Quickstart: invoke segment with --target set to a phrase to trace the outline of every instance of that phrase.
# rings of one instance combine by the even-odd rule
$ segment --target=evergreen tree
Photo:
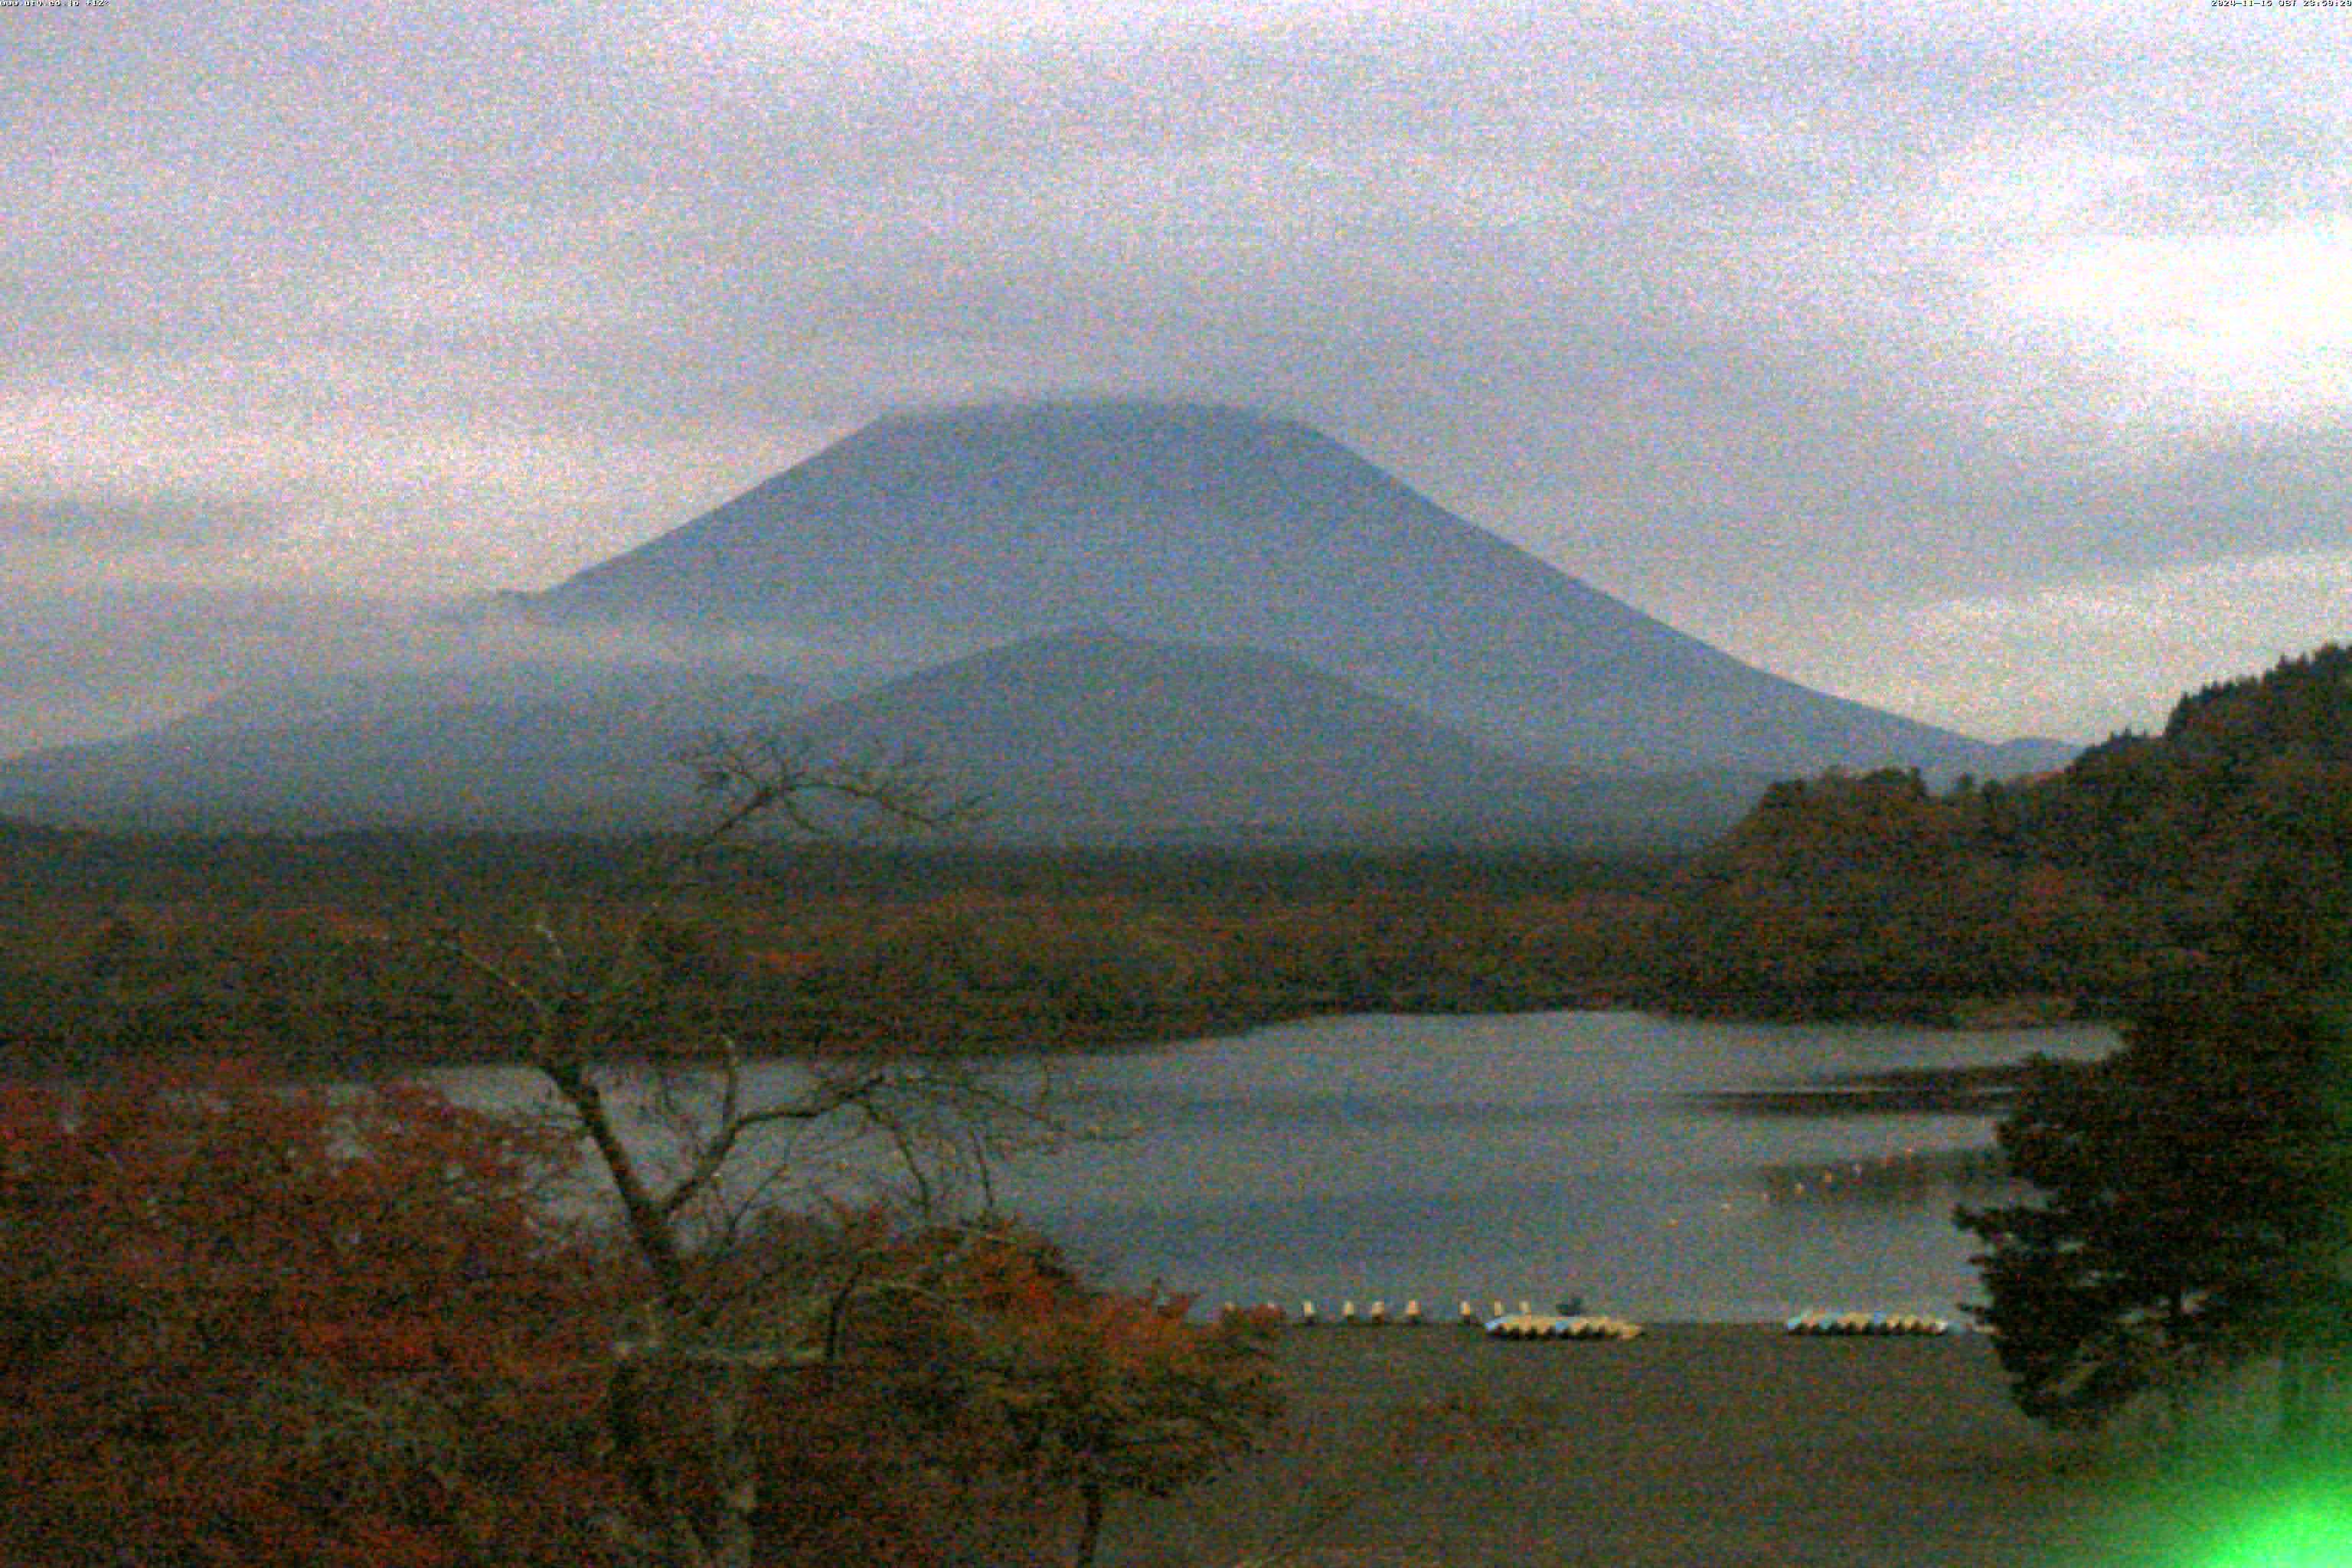
[[[2015,1173],[2040,1191],[2026,1204],[1959,1212],[1958,1222],[1988,1244],[1979,1259],[1989,1300],[1973,1311],[1992,1331],[2021,1409],[2057,1425],[2096,1425],[2144,1391],[2181,1388],[2200,1372],[2274,1353],[2284,1360],[2283,1427],[2307,1426],[2319,1379],[2310,1374],[2342,1360],[2352,1299],[2343,1270],[2352,1253],[2352,1140],[2345,1132],[2342,1034],[2333,994],[2252,949],[2275,945],[2275,927],[2227,959],[2209,961],[2140,1003],[2126,1026],[2124,1049],[2096,1064],[2037,1062],[1999,1139]]]

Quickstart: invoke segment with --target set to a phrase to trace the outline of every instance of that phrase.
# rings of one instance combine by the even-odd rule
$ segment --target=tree
[[[457,1108],[430,1090],[393,1086],[340,1097],[271,1083],[235,1063],[140,1069],[75,1093],[18,1084],[0,1092],[0,1468],[12,1479],[10,1507],[0,1510],[0,1558],[37,1568],[129,1558],[154,1565],[566,1564],[608,1561],[605,1521],[622,1500],[594,1463],[593,1436],[611,1307],[596,1248],[555,1223],[543,1190],[570,1155],[541,1129]]]
[[[617,1268],[611,1239],[559,1224],[549,1198],[572,1149],[543,1124],[463,1110],[432,1091],[398,1086],[334,1095],[273,1083],[235,1063],[138,1072],[77,1094],[19,1086],[0,1095],[0,1461],[16,1489],[0,1520],[0,1560],[29,1568],[76,1568],[128,1551],[142,1564],[401,1568],[673,1563],[740,1510],[758,1563],[1030,1562],[1073,1519],[1085,1562],[1112,1493],[1168,1490],[1247,1448],[1275,1413],[1267,1368],[1246,1333],[1185,1322],[1181,1303],[1086,1289],[1045,1241],[1012,1227],[909,1226],[877,1210],[761,1216],[723,1247],[689,1250],[678,1274],[695,1338],[650,1343],[646,1271]]]
[[[1282,1409],[1265,1355],[1264,1324],[1233,1314],[1209,1329],[1187,1322],[1190,1298],[1086,1290],[1050,1245],[1015,1239],[967,1260],[962,1295],[982,1315],[969,1375],[972,1399],[1003,1420],[1015,1462],[1041,1483],[1066,1488],[1077,1500],[1079,1515],[1071,1562],[1078,1568],[1093,1564],[1110,1496],[1120,1491],[1163,1497],[1209,1475],[1254,1447]]]
[[[462,1110],[431,1091],[391,1085],[331,1095],[205,1063],[65,1090],[0,1088],[0,1462],[26,1496],[0,1520],[0,1559],[35,1568],[76,1568],[119,1543],[144,1564],[648,1568],[1025,1562],[1074,1510],[1097,1529],[1107,1494],[1176,1484],[1248,1438],[1265,1416],[1264,1379],[1167,1304],[1091,1293],[987,1205],[966,1216],[951,1182],[1041,1126],[1034,1110],[953,1064],[904,1053],[820,1059],[787,1074],[751,1071],[731,1041],[668,1007],[661,979],[682,953],[667,898],[684,873],[665,870],[635,901],[541,918],[508,948],[449,940],[441,950],[510,1005],[494,1037],[519,1039],[561,1115],[521,1121]],[[912,816],[921,806],[890,780],[805,769],[781,751],[748,746],[707,763],[721,809],[698,850],[768,815],[810,822],[812,795]],[[838,1121],[879,1139],[912,1185],[903,1208],[777,1209],[798,1169],[778,1133]],[[618,1224],[567,1226],[582,1190],[550,1185],[583,1152]]]
[[[836,1327],[850,1297],[942,1300],[966,1254],[993,1246],[1003,1227],[988,1217],[960,1229],[946,1228],[939,1167],[987,1160],[1045,1124],[1042,1117],[956,1062],[893,1052],[809,1063],[794,1089],[756,1102],[732,1039],[678,1040],[667,1019],[642,1005],[658,966],[665,908],[690,864],[684,857],[650,879],[647,892],[601,944],[559,930],[551,916],[536,921],[533,951],[506,959],[469,946],[454,950],[468,967],[491,978],[526,1014],[524,1059],[550,1085],[608,1182],[644,1289],[613,1348],[609,1436],[635,1504],[634,1551],[677,1568],[750,1568],[761,1550],[774,1428],[762,1413],[794,1401],[796,1374],[825,1369],[841,1349]],[[772,1167],[745,1175],[737,1168],[771,1131],[846,1121],[876,1135],[903,1162],[929,1236],[956,1238],[913,1259],[878,1245],[832,1279],[791,1274],[788,1253],[741,1247],[756,1205],[791,1173]],[[715,823],[687,847],[702,852],[765,820],[808,831],[827,825],[835,807],[877,813],[898,823],[935,823],[950,812],[902,773],[824,767],[772,741],[713,744],[695,759],[706,792],[718,805]],[[614,1099],[615,1074],[642,1073],[650,1063],[661,1076],[658,1100],[675,1144],[666,1171],[626,1136]]]
[[[2021,1409],[2056,1425],[2098,1425],[2144,1392],[2182,1392],[2200,1373],[2265,1355],[2283,1359],[2281,1430],[2291,1436],[2312,1424],[2317,1373],[2341,1362],[2352,1305],[2345,1270],[2352,1237],[2343,1198],[2352,1188],[2352,1141],[2345,1117],[2341,1017],[2329,992],[2244,952],[2204,964],[2137,1006],[2120,1051],[2097,1064],[2037,1062],[1998,1136],[2014,1173],[2041,1190],[2035,1201],[1957,1215],[1989,1248],[1979,1259],[1989,1300],[1974,1311],[1991,1330]]]

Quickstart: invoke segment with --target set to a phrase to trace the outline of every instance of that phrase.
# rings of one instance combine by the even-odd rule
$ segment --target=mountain
[[[287,829],[402,826],[617,831],[684,827],[695,819],[690,776],[676,759],[711,732],[769,731],[814,762],[886,764],[980,808],[956,831],[988,844],[1277,846],[1538,844],[1600,849],[1696,840],[1727,828],[1767,780],[1723,774],[1591,778],[1528,762],[1285,656],[1249,649],[1161,644],[1087,629],[1033,639],[945,663],[812,710],[797,688],[737,671],[513,667],[362,676],[239,692],[152,735],[38,753],[0,765],[0,814],[142,826]]]
[[[470,711],[528,715],[592,731],[597,728],[693,731],[731,727],[748,713],[769,722],[812,705],[808,689],[748,667],[709,663],[642,663],[478,658],[426,668],[341,671],[239,688],[164,727],[167,732],[215,733],[325,724],[343,726],[406,722],[429,714]]]
[[[928,754],[999,807],[981,832],[1002,840],[1118,842],[1416,840],[1648,842],[1727,825],[1774,777],[1890,764],[1990,779],[2050,769],[2070,753],[2043,742],[1994,747],[1803,688],[1741,663],[1580,583],[1456,517],[1305,426],[1227,408],[1132,402],[969,407],[886,418],[703,517],[539,595],[502,595],[495,615],[570,633],[626,628],[621,646],[777,648],[774,668],[476,662],[420,673],[374,672],[239,693],[145,737],[50,751],[0,764],[0,812],[47,819],[296,828],[400,824],[595,830],[680,826],[691,805],[676,755],[699,736],[785,726],[808,748]]]
[[[1544,763],[1622,771],[1718,768],[1783,775],[1894,764],[1995,776],[2063,761],[2046,748],[2023,756],[1797,685],[1744,664],[1588,586],[1442,509],[1339,444],[1299,424],[1223,407],[1111,401],[970,407],[887,417],[702,517],[520,603],[526,613],[561,622],[683,623],[732,635],[765,628],[852,664],[878,661],[906,671],[958,654],[1088,625],[1143,638],[1276,650],[1416,709],[1475,737]]]
[[[782,723],[810,706],[804,689],[766,675],[730,667],[508,663],[345,675],[239,690],[149,735],[50,750],[0,763],[0,810],[31,816],[155,826],[292,829],[396,825],[594,830],[681,823],[691,800],[691,777],[675,757],[710,732]]]
[[[1352,686],[1286,656],[1248,649],[1149,642],[1092,629],[1037,638],[938,666],[814,711],[795,727],[810,751],[856,760],[910,762],[947,795],[978,797],[975,834],[999,842],[1264,844],[1463,842],[1571,842],[1585,847],[1697,837],[1727,826],[1762,782],[1706,779],[1592,780],[1534,764],[1443,727],[1412,708]]]

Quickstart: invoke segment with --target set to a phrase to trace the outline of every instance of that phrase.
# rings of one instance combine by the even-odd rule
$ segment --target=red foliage
[[[759,1563],[921,1564],[1035,1558],[1041,1533],[1098,1526],[1106,1495],[1180,1486],[1249,1446],[1273,1414],[1268,1376],[1247,1328],[1191,1325],[1184,1300],[1091,1292],[1035,1237],[906,1235],[877,1215],[776,1227],[775,1249],[722,1248],[693,1258],[694,1288],[712,1313],[676,1354],[615,1357],[615,1325],[633,1281],[604,1249],[558,1226],[544,1187],[570,1151],[542,1131],[402,1086],[338,1095],[270,1083],[241,1066],[137,1073],[80,1092],[0,1085],[0,1466],[15,1493],[0,1518],[0,1561],[14,1568],[69,1568],[133,1560],[147,1568],[524,1568],[632,1562],[678,1517],[717,1518],[734,1489],[729,1452],[751,1457]],[[809,1364],[811,1322],[834,1354]],[[837,1284],[839,1311],[807,1317]]]
[[[1021,1232],[984,1237],[891,1234],[853,1218],[854,1242],[875,1288],[852,1313],[833,1362],[779,1377],[759,1406],[764,1561],[923,1568],[938,1563],[1066,1561],[1049,1542],[1083,1542],[1108,1495],[1165,1491],[1203,1476],[1253,1447],[1276,1420],[1277,1404],[1261,1336],[1240,1326],[1211,1328],[1187,1321],[1185,1300],[1090,1290],[1044,1241]]]
[[[583,1247],[551,1227],[538,1189],[567,1152],[541,1131],[457,1107],[431,1090],[393,1086],[343,1097],[268,1084],[242,1066],[136,1072],[79,1094],[17,1085],[0,1093],[0,1462],[22,1484],[0,1524],[0,1551],[12,1564],[78,1564],[121,1549],[143,1564],[425,1564],[594,1561],[593,1516],[611,1490],[580,1458],[600,1387],[594,1369],[610,1314]]]

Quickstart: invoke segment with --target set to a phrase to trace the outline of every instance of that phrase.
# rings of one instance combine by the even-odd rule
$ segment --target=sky
[[[535,589],[688,521],[886,411],[932,402],[1096,394],[1226,400],[1312,423],[1461,515],[1695,637],[1802,682],[1993,740],[2158,727],[2174,695],[2352,633],[2352,5],[1781,0],[1518,5],[1483,0],[799,0],[683,5],[95,1],[0,10],[0,754],[145,724],[238,683],[314,667],[443,658],[460,641],[446,605],[495,589]]]

